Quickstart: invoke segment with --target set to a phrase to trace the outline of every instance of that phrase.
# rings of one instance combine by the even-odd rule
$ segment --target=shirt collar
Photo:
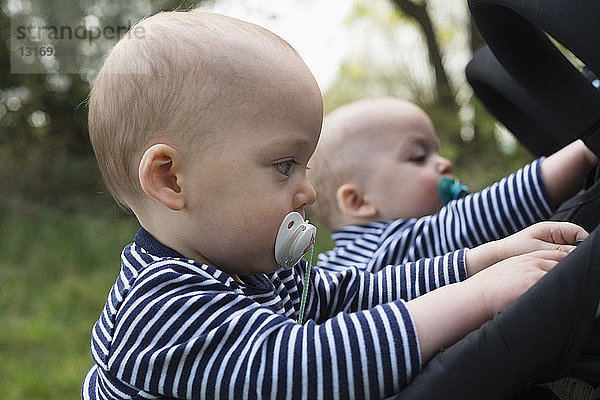
[[[138,231],[135,236],[134,241],[139,246],[147,251],[152,254],[160,257],[181,258],[186,258],[178,252],[163,244],[156,239],[146,230],[142,226]]]

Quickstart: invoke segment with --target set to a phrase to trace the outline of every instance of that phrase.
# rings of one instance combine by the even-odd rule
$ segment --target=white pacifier
[[[297,212],[290,212],[284,219],[279,229],[275,243],[275,260],[282,268],[288,270],[298,263],[303,256],[309,251],[314,242],[316,234],[316,227],[303,219],[301,215]]]

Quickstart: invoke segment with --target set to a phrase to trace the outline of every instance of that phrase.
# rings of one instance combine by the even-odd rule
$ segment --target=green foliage
[[[97,180],[90,172],[85,160],[94,160],[87,133],[87,98],[91,83],[106,51],[113,43],[101,40],[90,45],[84,40],[71,41],[66,44],[75,47],[81,52],[76,58],[77,67],[74,71],[64,66],[56,72],[44,65],[38,65],[37,73],[24,73],[11,58],[19,55],[15,45],[15,39],[18,35],[17,27],[26,25],[31,18],[41,18],[36,27],[54,26],[73,27],[81,26],[86,17],[95,16],[104,27],[128,26],[151,12],[157,12],[161,10],[189,9],[203,1],[156,0],[141,2],[83,0],[77,3],[64,0],[50,2],[46,0],[33,0],[26,2],[1,1],[0,18],[0,179],[4,182],[2,195],[11,197],[36,198],[41,193],[44,198],[51,196],[58,198],[65,197],[64,186],[70,184],[71,173],[61,174],[66,164],[73,168],[70,160],[75,157],[84,170],[80,175],[87,174],[88,180],[95,185]],[[22,10],[10,8],[21,4]]]

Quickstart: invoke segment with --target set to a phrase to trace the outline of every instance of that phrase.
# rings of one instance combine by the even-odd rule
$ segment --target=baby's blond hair
[[[138,177],[138,165],[145,150],[154,143],[161,142],[187,149],[199,138],[203,139],[222,129],[228,118],[226,111],[232,109],[238,99],[239,90],[237,83],[243,76],[235,61],[247,40],[258,40],[294,51],[289,44],[274,34],[256,25],[217,14],[192,11],[188,12],[162,12],[140,21],[115,45],[106,58],[90,92],[89,111],[89,134],[106,186],[117,201],[127,208],[143,194]]]
[[[349,182],[360,182],[363,177],[365,169],[361,159],[357,155],[353,143],[357,140],[355,135],[361,135],[362,131],[349,125],[348,113],[354,107],[354,103],[341,107],[328,114],[324,119],[321,135],[318,144],[309,164],[308,176],[315,189],[317,196],[316,202],[310,207],[310,211],[326,226],[330,229],[336,229],[340,211],[337,201],[337,189],[343,184]]]

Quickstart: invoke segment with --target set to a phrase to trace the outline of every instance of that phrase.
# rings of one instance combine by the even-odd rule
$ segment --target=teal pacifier
[[[456,200],[466,196],[468,193],[468,188],[464,185],[459,182],[459,180],[445,177],[440,180],[440,181],[438,186],[441,200],[444,205],[453,200]]]

